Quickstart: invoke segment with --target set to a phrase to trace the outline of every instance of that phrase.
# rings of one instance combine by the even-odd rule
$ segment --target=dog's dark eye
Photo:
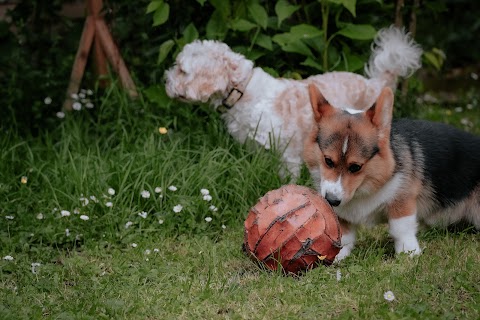
[[[334,162],[329,158],[325,157],[325,161],[326,165],[330,168],[333,168],[334,166]]]
[[[354,173],[355,173],[361,170],[362,166],[357,164],[353,164],[348,167],[349,172]]]

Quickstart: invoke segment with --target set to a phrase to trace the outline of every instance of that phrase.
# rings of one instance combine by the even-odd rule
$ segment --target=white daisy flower
[[[70,231],[67,227],[67,229],[65,229],[65,233],[66,237],[69,237],[70,235]]]
[[[98,203],[98,199],[93,195],[91,196],[90,197],[90,198],[93,202]]]
[[[139,216],[145,219],[147,217],[148,213],[144,211],[141,212],[137,214],[139,215]]]
[[[82,205],[83,206],[87,206],[89,204],[89,200],[87,199],[88,198],[82,197],[79,199]]]
[[[158,220],[159,224],[163,224],[164,222],[164,220],[160,219]]]
[[[82,104],[79,102],[75,102],[72,104],[72,108],[77,111],[81,110],[82,108]]]
[[[82,91],[78,94],[78,96],[80,99],[84,99],[86,96],[84,90],[80,90]]]
[[[144,253],[147,255],[151,254],[151,250],[150,249],[146,249]]]
[[[52,103],[52,98],[47,96],[44,100],[44,104],[49,105]]]
[[[395,297],[392,291],[388,291],[384,293],[384,299],[391,302],[392,301],[396,298]]]
[[[154,193],[161,193],[162,192],[162,188],[160,187],[156,187],[154,191],[156,192]]]
[[[89,89],[87,90],[86,91],[87,95],[93,95],[93,91]]]
[[[132,243],[131,245],[134,249],[135,248],[138,246],[136,243]]]
[[[150,192],[146,190],[144,190],[141,192],[141,196],[146,199],[150,198]]]
[[[216,206],[212,205],[209,207],[209,211],[210,209],[213,213],[214,212],[218,211],[218,208]]]
[[[77,100],[78,100],[79,97],[77,93],[72,93],[71,96],[72,99]]]
[[[31,265],[31,272],[34,274],[38,273],[37,272],[37,267],[41,266],[41,264],[37,262],[33,262]]]
[[[61,215],[62,217],[66,217],[71,215],[70,211],[66,210],[61,210]]]
[[[81,214],[80,219],[85,221],[89,220],[89,217],[86,215],[82,215]]]
[[[44,217],[43,213],[38,213],[36,217],[39,221],[40,220],[44,219]]]
[[[207,222],[211,222],[212,220],[212,218],[210,217],[206,217],[205,220]]]
[[[183,206],[179,204],[173,207],[173,211],[176,213],[178,213],[182,211],[183,207]]]
[[[178,190],[176,186],[172,185],[167,188],[171,191],[177,191]]]
[[[154,248],[153,252],[154,251],[156,253],[160,252],[159,251],[159,249],[158,248]]]
[[[14,259],[12,256],[8,255],[6,256],[5,257],[4,255],[3,260],[9,261],[13,261]]]
[[[92,102],[88,101],[87,103],[86,101],[85,107],[89,109],[90,109],[94,108],[94,104]]]
[[[201,194],[205,196],[205,195],[209,195],[209,190],[204,188],[200,190]]]
[[[24,176],[21,177],[21,182],[22,184],[26,184],[28,181],[28,177]]]
[[[221,228],[222,226],[222,229],[226,229],[227,228],[226,225],[222,224]]]
[[[75,208],[73,212],[75,214],[80,214],[80,210],[77,208]]]
[[[211,201],[212,200],[212,196],[208,194],[203,196],[203,200],[207,201]]]
[[[65,113],[61,111],[60,111],[56,113],[57,118],[61,119],[65,118]]]
[[[132,224],[133,226],[133,222],[129,221],[125,224],[125,228],[128,229]]]
[[[14,216],[10,215],[8,215],[4,217],[8,220],[13,220],[14,218]]]
[[[111,188],[108,189],[108,194],[112,196],[115,195],[116,192],[115,189]]]
[[[107,202],[106,201],[105,206],[110,208],[113,207],[113,203],[111,202]]]

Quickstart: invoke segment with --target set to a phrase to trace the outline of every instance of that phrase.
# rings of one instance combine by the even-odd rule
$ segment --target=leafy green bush
[[[273,69],[282,75],[295,71],[302,75],[337,70],[358,71],[364,66],[365,52],[376,32],[374,21],[378,26],[389,24],[388,20],[381,22],[373,15],[383,9],[380,4],[367,1],[345,0],[328,0],[304,2],[300,4],[293,4],[286,0],[271,2],[257,0],[241,1],[221,0],[197,0],[196,10],[190,13],[195,16],[200,11],[207,19],[199,24],[189,17],[188,24],[176,26],[180,33],[163,42],[160,46],[158,62],[162,64],[171,52],[177,52],[187,43],[197,38],[215,39],[224,41],[249,58]],[[147,13],[152,13],[153,27],[164,26],[169,30],[177,23],[176,15],[178,8],[174,6],[183,1],[178,1],[171,5],[163,0],[152,0],[147,8]],[[364,10],[364,18],[357,14],[357,7]],[[173,21],[168,21],[171,15]],[[195,7],[194,3],[189,7]]]
[[[161,111],[168,109],[174,113],[172,119],[195,117],[203,108],[179,108],[166,97],[162,84],[164,71],[173,64],[176,55],[186,43],[198,38],[217,39],[223,41],[275,76],[299,78],[331,70],[345,70],[360,72],[370,53],[371,39],[377,29],[392,24],[395,9],[393,3],[374,0],[267,1],[263,0],[145,0],[131,1],[104,1],[103,12],[124,59],[140,90]],[[61,6],[72,0],[20,0],[18,6],[7,15],[8,19],[0,22],[0,120],[0,130],[11,128],[27,134],[36,134],[41,130],[55,128],[56,114],[61,108],[85,19],[68,19],[60,15]],[[424,56],[427,62],[441,69],[443,48],[448,48],[446,64],[450,66],[473,61],[478,52],[474,43],[471,50],[458,50],[460,41],[470,41],[473,34],[470,27],[461,23],[463,7],[466,19],[472,20],[479,6],[465,1],[455,5],[454,17],[447,16],[453,0],[441,1],[423,1],[418,11],[418,38],[427,50],[434,49]],[[96,81],[89,61],[82,87],[95,90]],[[433,21],[442,29],[441,33],[429,27]],[[403,15],[407,17],[411,8],[407,2]],[[456,56],[462,57],[464,62],[456,60]],[[473,23],[474,30],[479,25]]]

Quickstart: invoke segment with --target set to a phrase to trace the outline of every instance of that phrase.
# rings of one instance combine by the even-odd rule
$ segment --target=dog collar
[[[230,92],[226,98],[222,101],[222,104],[225,108],[230,109],[242,98],[243,94],[243,92],[236,88],[232,88]]]
[[[244,86],[244,90],[243,91],[240,89],[236,87],[232,88],[229,93],[227,97],[222,100],[222,105],[216,108],[219,112],[224,113],[233,108],[236,103],[243,97],[244,92],[246,89],[253,75],[253,69],[252,71]]]

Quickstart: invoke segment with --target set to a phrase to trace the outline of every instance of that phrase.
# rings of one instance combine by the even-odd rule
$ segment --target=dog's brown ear
[[[375,103],[371,108],[366,111],[366,115],[370,120],[374,126],[380,129],[386,129],[389,131],[391,125],[393,109],[394,100],[394,96],[392,91],[389,87],[385,87],[381,92]]]
[[[331,112],[333,108],[329,103],[324,97],[318,88],[312,83],[310,83],[308,87],[310,100],[314,116],[315,121],[318,122],[320,121],[322,117]]]

